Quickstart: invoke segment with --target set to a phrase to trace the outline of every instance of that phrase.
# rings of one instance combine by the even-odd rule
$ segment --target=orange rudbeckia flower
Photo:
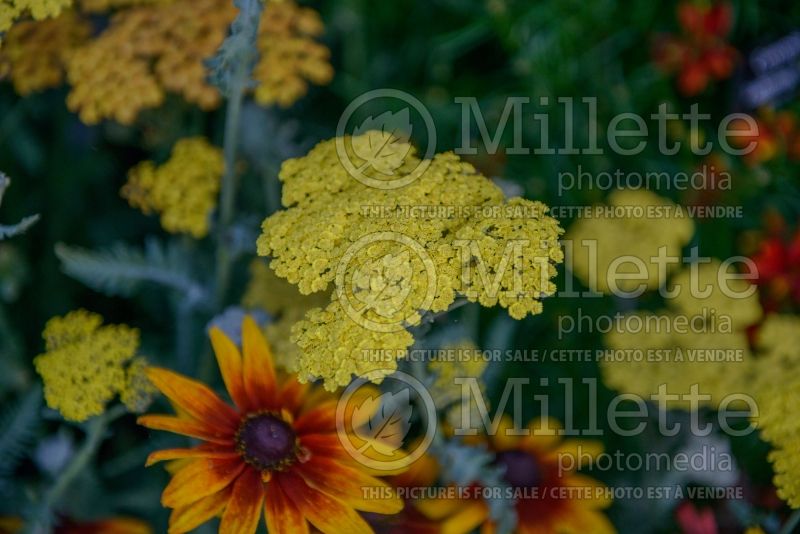
[[[527,435],[508,435],[513,426],[510,416],[503,416],[494,435],[488,436],[477,435],[467,437],[466,441],[475,445],[485,443],[496,456],[495,464],[505,468],[503,479],[509,493],[504,498],[512,498],[516,517],[515,534],[615,534],[616,530],[603,511],[612,503],[606,485],[577,471],[581,462],[602,452],[600,442],[570,439],[564,441],[556,434],[560,427],[558,421],[537,419],[530,422]],[[407,525],[413,525],[414,532],[444,532],[448,534],[467,534],[477,530],[482,534],[495,534],[499,529],[490,516],[490,508],[484,497],[486,489],[475,483],[466,488],[465,498],[429,497],[411,501],[399,517],[404,519],[398,522],[404,529],[389,532],[411,531]],[[403,487],[426,487],[432,484],[438,468],[429,464],[433,459],[425,458],[423,463],[419,461],[401,475],[393,478],[396,484]],[[574,461],[561,463],[561,455],[565,455]]]
[[[489,437],[489,447],[497,454],[497,463],[506,467],[504,478],[509,486],[520,493],[514,504],[517,515],[517,532],[525,534],[581,534],[590,532],[594,534],[615,534],[616,530],[603,511],[611,505],[611,499],[604,484],[576,471],[589,456],[593,458],[602,453],[602,444],[594,441],[575,439],[562,440],[557,434],[561,427],[555,419],[533,419],[528,426],[529,434],[525,436],[509,435],[508,430],[514,427],[509,417],[505,416],[495,434]],[[561,463],[562,454],[573,461]]]
[[[165,369],[149,368],[148,377],[176,406],[179,415],[146,415],[139,418],[139,423],[151,429],[164,430],[197,438],[206,442],[193,448],[163,450],[151,453],[147,465],[164,460],[182,460],[162,495],[162,504],[172,509],[168,532],[187,532],[221,513],[220,534],[253,534],[256,530],[263,512],[270,534],[309,532],[309,524],[323,532],[372,532],[358,511],[386,514],[398,513],[403,505],[399,498],[366,500],[363,491],[365,487],[389,487],[353,460],[342,446],[336,433],[336,398],[291,378],[283,378],[276,373],[271,352],[263,335],[254,321],[249,317],[243,322],[242,351],[219,329],[211,329],[211,339],[224,382],[235,407],[224,402],[206,385]]]

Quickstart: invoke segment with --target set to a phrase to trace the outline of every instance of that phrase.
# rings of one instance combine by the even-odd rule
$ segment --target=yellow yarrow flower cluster
[[[146,359],[142,357],[137,357],[132,360],[127,368],[126,373],[125,385],[120,394],[120,400],[131,413],[141,413],[145,412],[158,392],[157,388],[151,383],[146,374],[148,363]]]
[[[206,81],[207,73],[203,62],[215,53],[221,44],[236,13],[231,2],[220,0],[180,0],[170,3],[128,8],[114,15],[108,28],[95,40],[75,52],[67,66],[68,78],[72,88],[67,100],[68,107],[79,114],[81,120],[88,124],[95,124],[108,117],[124,124],[131,124],[141,110],[156,107],[163,102],[166,92],[176,93],[205,110],[213,109],[220,101],[219,92]]]
[[[103,413],[108,402],[118,395],[131,411],[142,411],[148,403],[153,390],[141,373],[143,360],[134,359],[139,346],[139,331],[123,325],[102,325],[102,317],[84,310],[80,310],[49,320],[43,333],[46,352],[35,357],[34,364],[44,383],[44,394],[48,406],[59,411],[67,420],[82,421]]]
[[[216,109],[222,99],[219,91],[207,81],[208,74],[205,64],[219,49],[237,12],[231,0],[84,0],[81,7],[89,12],[123,8],[114,14],[108,28],[96,39],[77,50],[66,65],[71,91],[67,99],[68,108],[78,113],[84,123],[95,124],[105,119],[112,119],[123,124],[132,124],[141,111],[157,107],[163,103],[167,93],[177,94],[204,110]],[[262,104],[277,103],[285,107],[293,103],[307,92],[309,83],[321,85],[329,82],[333,75],[328,49],[314,40],[325,30],[318,13],[287,0],[268,2],[263,13],[256,45],[260,56],[252,74],[256,82],[255,99]]]
[[[759,412],[753,419],[763,438],[774,447],[769,456],[775,472],[774,482],[779,496],[795,508],[800,508],[800,420],[786,415],[793,413],[800,399],[800,316],[768,315],[758,327],[753,352],[749,347],[741,317],[760,318],[754,311],[752,302],[743,302],[742,309],[746,311],[738,316],[740,329],[731,334],[712,333],[672,335],[662,332],[643,334],[612,332],[606,336],[606,344],[612,349],[635,350],[670,349],[673,355],[676,348],[687,350],[692,348],[738,350],[743,356],[742,361],[709,362],[671,361],[632,362],[628,361],[603,362],[602,367],[604,379],[612,388],[646,397],[657,392],[659,384],[667,384],[669,394],[685,394],[693,384],[699,384],[699,393],[712,395],[711,407],[715,407],[723,397],[732,393],[741,393],[753,395]],[[730,309],[739,305],[729,301],[724,309]],[[681,407],[681,403],[673,403],[669,407]]]
[[[531,202],[521,198],[512,198],[503,206],[513,213],[517,210],[527,215],[520,217],[498,217],[490,211],[482,212],[471,218],[456,232],[452,251],[451,266],[462,273],[462,286],[458,291],[463,294],[471,301],[489,307],[499,304],[508,310],[510,316],[519,319],[542,312],[541,298],[555,294],[557,288],[552,280],[556,275],[556,265],[563,261],[563,251],[557,243],[561,230],[557,220],[546,216],[547,207],[539,202]],[[502,276],[494,279],[495,272],[481,272],[477,269],[472,269],[476,264],[479,268],[484,265],[500,267]],[[517,265],[510,264],[508,260],[522,262]],[[541,217],[530,217],[537,212]],[[520,278],[519,273],[526,273]]]
[[[367,375],[377,379],[394,371],[396,360],[414,340],[405,329],[421,323],[423,313],[445,312],[459,295],[486,305],[501,304],[516,318],[541,312],[540,299],[556,292],[551,280],[563,256],[558,241],[561,229],[543,204],[520,199],[506,200],[498,187],[452,153],[437,154],[432,160],[420,161],[411,145],[378,131],[321,142],[308,155],[285,162],[281,170],[284,209],[265,220],[258,244],[259,255],[272,256],[272,269],[306,294],[323,291],[335,282],[330,305],[324,310],[313,310],[292,331],[301,352],[299,362],[301,379],[324,377],[328,389],[349,383],[352,374]],[[352,166],[380,185],[389,172],[394,179],[412,178],[400,188],[371,187],[354,178],[337,153],[337,143]],[[408,214],[396,210],[407,206],[425,208]],[[378,350],[385,350],[393,357],[375,357]],[[416,179],[414,174],[421,165],[428,165]],[[514,266],[522,269],[523,276],[514,276]],[[374,146],[383,152],[374,155]]]
[[[643,263],[646,274],[646,279],[615,279],[619,290],[631,293],[643,284],[649,290],[656,289],[663,280],[657,265],[649,258],[659,256],[659,248],[666,247],[666,254],[670,257],[680,257],[681,250],[690,240],[694,232],[694,221],[681,212],[679,207],[669,200],[646,190],[617,190],[608,195],[608,206],[597,205],[592,208],[592,216],[579,219],[569,229],[566,239],[572,242],[572,268],[575,275],[593,291],[609,294],[615,289],[609,286],[609,276],[638,274]],[[622,261],[623,257],[635,258],[641,262],[638,267],[629,261]],[[670,262],[667,266],[667,273],[676,266]],[[644,215],[637,214],[635,210],[642,210]]]
[[[660,385],[666,385],[666,392],[671,395],[689,395],[695,385],[699,393],[711,397],[700,402],[701,406],[717,407],[728,395],[743,392],[744,378],[749,371],[752,357],[746,334],[742,331],[723,333],[711,330],[695,332],[612,332],[606,335],[605,339],[610,351],[601,363],[602,376],[607,386],[624,393],[631,393],[647,399],[658,393]],[[707,352],[699,357],[700,351],[724,350],[730,356],[730,360],[709,358]],[[668,407],[672,409],[691,409],[690,401],[686,399],[677,399],[669,402]],[[664,311],[658,318],[675,322],[675,316]],[[641,313],[642,320],[646,322],[645,316],[653,314]]]
[[[166,4],[175,0],[80,0],[80,4],[81,10],[90,13],[105,13],[109,11],[136,6],[155,4]]]
[[[64,79],[64,65],[75,49],[87,41],[91,33],[91,27],[88,21],[70,10],[57,17],[39,21],[29,20],[18,22],[9,30],[0,53],[0,62],[7,62],[8,70],[7,75],[11,80],[17,93],[23,96],[49,88],[60,86]]]
[[[742,329],[759,321],[763,313],[755,286],[739,276],[731,265],[724,267],[719,260],[713,259],[709,262],[696,264],[694,275],[691,268],[685,268],[671,278],[669,290],[679,290],[675,296],[668,300],[672,309],[689,317],[706,314],[711,310],[728,318],[735,328]]]
[[[257,259],[250,264],[250,278],[242,299],[242,304],[245,308],[266,310],[273,318],[264,328],[265,336],[269,339],[275,358],[275,363],[288,371],[295,373],[299,370],[298,365],[299,347],[291,340],[291,330],[294,324],[301,320],[309,310],[325,305],[331,297],[326,293],[301,294],[296,287],[285,280],[278,277],[265,261]]]
[[[396,359],[404,356],[406,350],[414,341],[412,334],[404,329],[386,332],[372,330],[364,327],[350,318],[337,299],[324,308],[315,308],[306,313],[304,319],[296,323],[292,328],[292,339],[300,349],[298,356],[298,379],[303,383],[319,378],[324,379],[324,387],[331,391],[350,382],[355,375],[377,383],[396,370]]]
[[[170,233],[187,233],[196,238],[202,238],[208,234],[210,216],[216,206],[216,201],[224,168],[224,160],[222,151],[201,137],[180,140],[174,145],[170,159],[165,164],[158,166],[150,161],[143,162],[129,172],[128,181],[121,191],[122,196],[128,200],[131,206],[140,209],[144,214],[159,213],[162,227]]]
[[[715,408],[728,395],[750,390],[747,385],[753,359],[745,329],[761,320],[762,312],[756,292],[747,291],[750,282],[740,279],[728,280],[724,282],[733,293],[723,290],[720,274],[724,272],[721,262],[712,259],[711,263],[699,264],[693,284],[691,266],[672,277],[670,289],[679,291],[674,297],[667,299],[668,309],[657,313],[637,312],[624,316],[621,324],[629,325],[630,330],[612,330],[605,337],[606,344],[611,351],[601,365],[604,381],[611,387],[620,391],[639,395],[646,398],[657,393],[660,385],[665,384],[669,394],[688,395],[696,383],[700,393],[712,396],[704,404]],[[709,357],[712,349],[726,351],[723,358]],[[689,402],[674,401],[673,407],[689,408]],[[707,296],[697,294],[698,290],[708,292]]]
[[[775,473],[774,482],[779,496],[795,508],[800,508],[800,421],[792,415],[800,402],[800,316],[770,315],[759,328],[756,339],[756,346],[759,352],[759,357],[754,367],[754,376],[753,380],[759,412],[759,416],[755,420],[763,438],[774,447],[769,456]]]
[[[72,5],[72,0],[0,0],[0,35],[10,29],[18,19],[27,14],[37,21],[59,16],[66,9]]]
[[[310,8],[301,7],[291,1],[272,0],[268,2],[262,16],[257,46],[260,55],[259,60],[253,71],[253,78],[259,84],[254,93],[255,100],[262,105],[278,104],[283,107],[290,106],[306,94],[310,83],[324,85],[330,82],[333,76],[329,49],[315,40],[324,32],[324,26],[319,13]]]

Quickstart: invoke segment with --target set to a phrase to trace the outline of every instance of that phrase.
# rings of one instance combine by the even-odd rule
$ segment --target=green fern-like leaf
[[[39,220],[40,216],[38,214],[23,218],[19,223],[12,225],[0,225],[0,240],[3,240],[24,233]],[[0,205],[2,203],[3,196],[11,181],[6,175],[0,172]]]
[[[177,247],[161,245],[157,240],[153,239],[146,242],[143,251],[120,243],[115,245],[106,251],[95,251],[59,244],[55,248],[56,254],[61,261],[64,272],[91,288],[111,296],[130,296],[147,283],[153,283],[168,287],[183,293],[185,297],[194,302],[200,301],[206,297],[206,291],[192,279],[183,255]]]
[[[21,398],[4,409],[0,418],[0,489],[7,485],[17,465],[30,449],[34,442],[38,432],[42,394],[41,387],[36,387]]]
[[[24,233],[41,218],[38,214],[23,218],[20,222],[14,225],[6,226],[8,225],[0,225],[0,240],[6,239]]]

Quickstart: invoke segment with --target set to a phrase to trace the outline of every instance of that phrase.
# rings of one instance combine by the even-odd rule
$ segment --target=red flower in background
[[[717,534],[718,530],[716,520],[713,512],[711,508],[698,509],[690,502],[686,501],[679,505],[675,512],[676,521],[680,527],[683,534]]]
[[[772,160],[780,154],[785,154],[790,159],[795,161],[800,160],[800,128],[798,128],[797,117],[793,111],[787,110],[776,112],[771,109],[761,109],[755,119],[758,129],[757,135],[741,135],[731,139],[731,144],[739,148],[746,148],[751,142],[756,141],[755,149],[743,156],[745,163],[752,166]],[[733,131],[738,128],[738,124],[735,120],[730,123],[730,127]],[[742,131],[750,128],[742,124]]]
[[[722,2],[709,6],[703,6],[688,2],[681,2],[677,9],[677,18],[682,31],[680,35],[665,35],[657,38],[653,51],[654,62],[668,74],[677,74],[678,89],[684,96],[693,96],[705,90],[710,81],[728,78],[732,74],[738,54],[736,50],[727,43],[726,38],[732,27],[732,9],[730,3]]]
[[[775,311],[785,305],[800,304],[800,228],[790,238],[786,239],[780,236],[775,236],[762,240],[758,251],[752,258],[757,268],[758,277],[755,282],[762,287],[761,295],[764,308],[768,311]]]

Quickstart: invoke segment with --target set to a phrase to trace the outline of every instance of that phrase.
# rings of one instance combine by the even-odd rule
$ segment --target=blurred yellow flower
[[[611,294],[615,288],[609,286],[609,277],[615,281],[619,291],[629,293],[643,285],[649,290],[655,289],[664,281],[663,277],[675,267],[675,263],[669,263],[665,273],[659,273],[659,265],[649,258],[659,256],[659,249],[664,248],[668,257],[680,257],[682,247],[688,243],[694,232],[694,222],[690,217],[679,215],[678,205],[647,190],[617,190],[608,195],[608,206],[597,205],[592,208],[592,216],[578,219],[569,229],[565,240],[572,241],[572,268],[575,275],[591,290]],[[639,266],[645,274],[644,279],[624,279],[624,275],[635,275],[639,273]],[[638,214],[636,210],[642,210],[644,214]],[[631,263],[631,259],[639,264]]]
[[[121,191],[122,196],[128,200],[131,206],[139,209],[145,214],[156,212],[160,214],[162,227],[170,233],[186,233],[200,239],[209,233],[209,218],[215,207],[224,165],[223,152],[201,137],[178,140],[173,149],[170,159],[160,167],[150,161],[144,162],[130,170],[128,181]]]
[[[113,10],[135,6],[154,4],[166,4],[175,0],[80,0],[80,7],[82,11],[93,13],[104,13]]]
[[[74,50],[88,39],[91,33],[91,27],[87,20],[71,11],[66,11],[57,17],[39,21],[29,20],[18,22],[7,33],[3,46],[0,50],[0,62],[6,62],[8,67],[7,75],[11,80],[17,93],[23,96],[49,88],[60,86],[64,79],[64,65]]]
[[[207,73],[203,61],[213,55],[225,37],[236,12],[231,2],[220,0],[178,0],[170,3],[143,6],[122,10],[113,17],[109,26],[98,38],[75,52],[68,64],[67,71],[72,88],[67,100],[68,107],[78,113],[86,124],[95,124],[108,117],[124,124],[131,124],[141,110],[156,107],[162,103],[166,92],[176,93],[205,110],[216,108],[220,100],[219,92],[206,81]]]
[[[68,107],[78,113],[84,123],[93,124],[111,118],[123,124],[131,124],[142,110],[158,107],[163,103],[167,93],[177,94],[204,110],[216,109],[222,99],[219,91],[207,81],[208,74],[205,62],[219,49],[237,12],[231,0],[83,0],[82,9],[92,12],[121,8],[112,18],[109,26],[99,37],[77,50],[67,64],[68,78],[72,88],[67,100]],[[314,40],[325,29],[318,13],[310,8],[302,8],[289,0],[280,2],[269,1],[263,13],[256,45],[260,56],[252,74],[256,82],[255,99],[262,104],[278,103],[285,108],[307,93],[309,83],[321,85],[329,82],[333,75],[328,49]]]
[[[710,328],[706,330],[702,328],[698,331],[611,331],[605,337],[606,344],[610,350],[601,364],[602,375],[605,383],[610,387],[624,393],[631,393],[647,399],[659,392],[659,386],[666,385],[668,394],[686,396],[692,394],[692,387],[696,385],[699,394],[711,396],[698,405],[716,407],[727,395],[746,392],[745,386],[752,359],[746,334],[742,331],[720,332]],[[638,313],[643,325],[649,318],[668,319],[676,325],[675,316],[668,312],[656,314]],[[691,409],[691,402],[688,397],[669,401],[668,408]]]
[[[22,531],[24,523],[20,517],[8,516],[0,516],[0,534],[16,534]]]
[[[46,352],[34,358],[34,364],[44,383],[44,394],[48,406],[59,411],[67,420],[82,421],[105,412],[105,405],[119,394],[125,399],[145,398],[150,386],[131,376],[138,373],[141,363],[131,364],[139,346],[139,331],[123,325],[102,325],[102,316],[79,309],[64,316],[51,319],[47,324],[43,333]],[[142,403],[137,403],[136,408],[143,409]]]
[[[313,9],[299,6],[291,1],[273,1],[268,1],[262,16],[257,46],[260,55],[259,60],[253,71],[253,78],[259,84],[254,93],[255,100],[262,105],[276,104],[287,108],[307,93],[309,84],[324,85],[330,82],[333,76],[333,69],[329,62],[330,52],[327,47],[315,41],[324,31],[324,26],[318,13]]]
[[[756,287],[745,279],[738,278],[732,267],[724,268],[719,260],[713,259],[709,262],[697,264],[694,269],[695,275],[691,266],[682,270],[671,279],[669,289],[676,290],[676,295],[669,299],[670,305],[675,311],[690,317],[698,315],[706,315],[713,310],[714,314],[725,316],[736,329],[745,328],[756,323],[761,319],[762,311]]]
[[[792,415],[800,400],[800,324],[800,317],[787,315],[769,315],[759,329],[756,338],[756,346],[760,353],[752,381],[759,410],[758,417],[753,417],[763,438],[774,447],[768,457],[772,463],[775,474],[774,481],[779,496],[795,508],[800,508],[800,422]]]
[[[730,394],[752,391],[748,384],[754,361],[745,329],[761,319],[762,310],[756,293],[748,294],[749,281],[738,279],[723,281],[727,273],[717,259],[694,267],[686,267],[672,278],[669,289],[678,291],[676,295],[666,299],[668,309],[656,313],[634,312],[621,316],[621,321],[605,335],[605,342],[610,351],[601,363],[604,381],[612,388],[647,398],[657,393],[662,384],[666,385],[668,394],[690,395],[692,386],[696,385],[700,394],[712,396],[700,404],[715,407]],[[689,399],[672,400],[671,407],[691,408]]]
[[[146,359],[141,357],[135,357],[130,363],[126,371],[125,385],[120,393],[120,400],[131,413],[142,413],[147,409],[158,392],[154,385],[149,380],[146,375],[146,371],[148,367],[148,363]]]
[[[0,0],[0,35],[10,29],[17,19],[28,13],[34,20],[42,20],[48,18],[57,17],[64,10],[68,8],[72,5],[72,0]]]

